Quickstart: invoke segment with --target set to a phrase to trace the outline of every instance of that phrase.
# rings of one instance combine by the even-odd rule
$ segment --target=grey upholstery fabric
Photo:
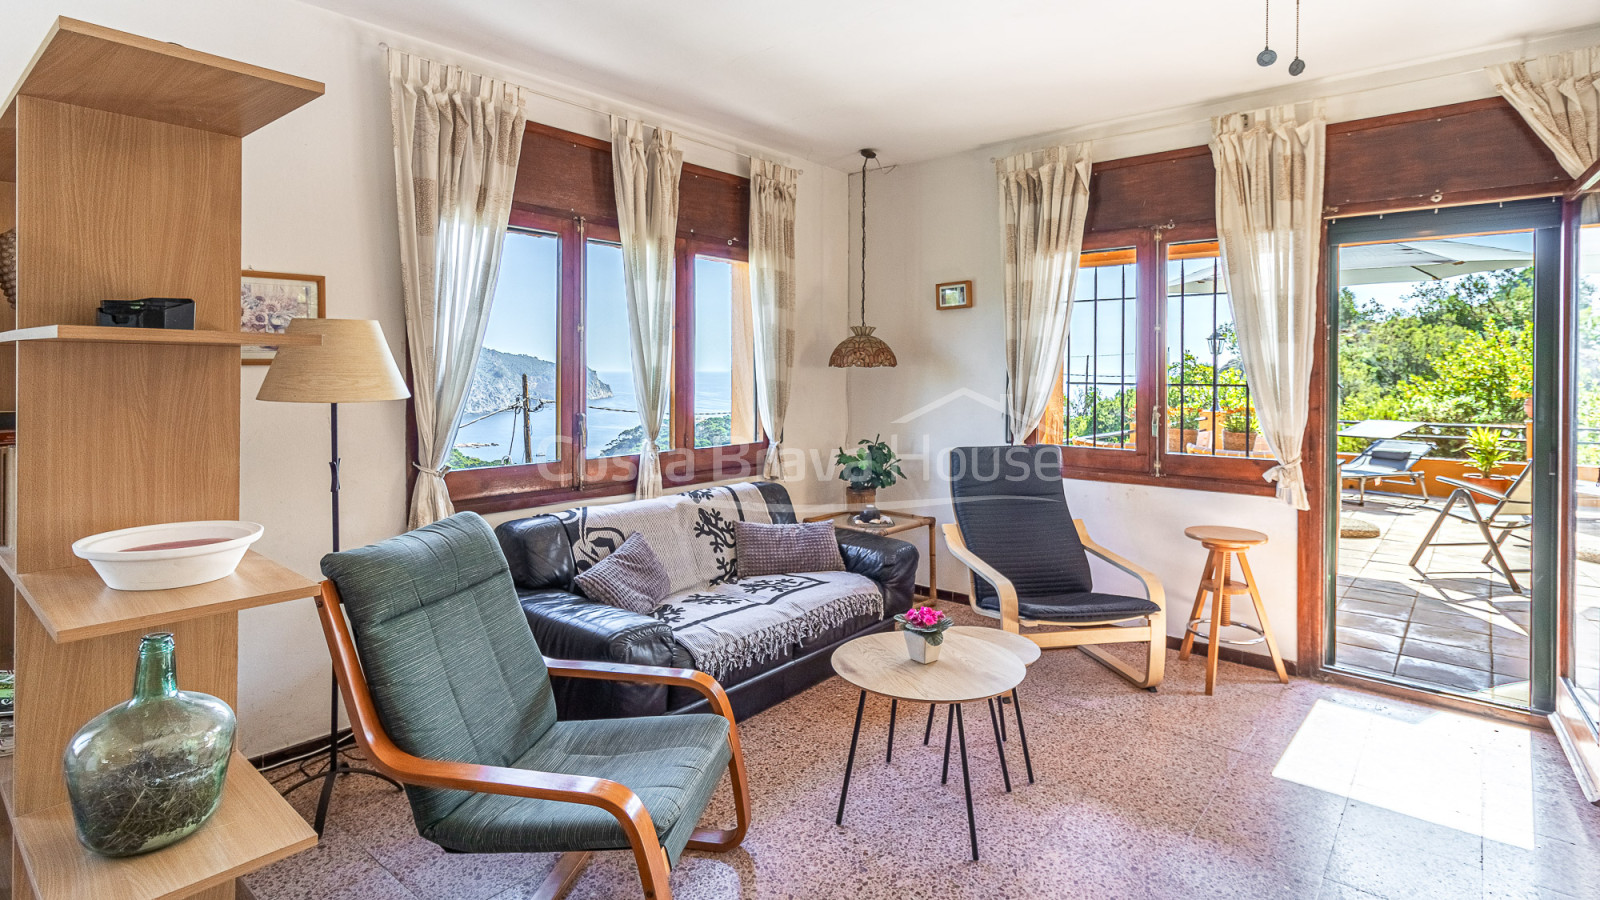
[[[1067,623],[1104,621],[1155,614],[1160,608],[1148,599],[1095,592],[1087,554],[1078,536],[1061,481],[1061,447],[1052,445],[957,448],[951,451],[952,497],[961,534],[969,549],[1012,581],[1017,591],[1021,618]],[[977,604],[984,609],[999,610],[998,594],[986,579],[973,575]]]
[[[524,617],[507,564],[487,523],[474,513],[462,513],[378,544],[324,557],[321,570],[339,587],[378,713],[388,734],[401,749],[420,757],[612,779],[635,791],[649,811],[671,861],[677,860],[729,762],[728,724],[722,716],[705,715],[557,722],[548,669]],[[613,815],[582,804],[406,786],[419,834],[447,848],[467,852],[556,852],[577,849],[625,849],[627,837]]]
[[[735,523],[736,537],[737,570],[739,579],[804,572],[841,571],[845,568],[833,524],[829,522],[798,524],[768,524],[740,521]]]
[[[727,719],[716,715],[687,715],[558,722],[538,745],[514,763],[517,768],[607,778],[631,788],[645,804],[671,861],[676,862],[729,763]],[[615,818],[599,808],[482,794],[473,796],[423,834],[445,848],[479,852],[512,852],[622,849],[628,845]]]
[[[374,701],[386,731],[402,750],[422,758],[508,766],[526,754],[556,721],[555,706],[544,661],[522,614],[506,562],[487,523],[475,513],[461,513],[378,544],[324,556],[320,568],[339,587]],[[471,797],[463,792],[407,787],[418,826],[424,830]]]
[[[576,576],[575,580],[579,589],[591,599],[644,615],[649,615],[670,592],[670,576],[643,535],[636,533],[627,538],[617,549]]]
[[[1088,559],[1078,537],[1061,482],[1061,450],[1057,445],[970,447],[951,450],[951,491],[956,515],[963,538],[970,549],[1012,581],[1020,597],[1082,593],[1094,590]],[[981,578],[975,580],[979,604],[995,599],[993,586]]]

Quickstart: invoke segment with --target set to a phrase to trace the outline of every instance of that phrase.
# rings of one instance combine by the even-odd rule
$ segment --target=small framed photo
[[[936,309],[943,310],[971,308],[973,306],[972,281],[963,281],[937,284],[936,289]]]
[[[267,336],[284,333],[291,319],[303,317],[320,318],[325,316],[325,283],[324,276],[266,272],[246,270],[241,273],[241,294],[240,323],[241,331]],[[269,343],[246,345],[241,350],[242,363],[248,365],[269,365],[276,354],[277,347]]]

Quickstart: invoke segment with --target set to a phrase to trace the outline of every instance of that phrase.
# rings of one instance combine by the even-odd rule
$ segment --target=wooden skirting
[[[296,759],[320,750],[325,756],[329,739],[324,735],[300,742],[296,744],[249,758],[249,762],[259,770],[264,770]],[[347,744],[353,733],[348,727],[339,731],[338,736],[342,750],[355,747],[353,743]]]

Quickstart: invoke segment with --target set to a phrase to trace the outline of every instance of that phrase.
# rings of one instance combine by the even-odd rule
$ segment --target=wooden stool
[[[1224,526],[1196,526],[1185,529],[1186,537],[1200,542],[1209,552],[1180,649],[1179,660],[1187,660],[1201,622],[1209,624],[1205,694],[1212,695],[1214,691],[1220,643],[1248,645],[1265,641],[1280,682],[1287,683],[1288,677],[1269,624],[1268,617],[1246,555],[1247,548],[1268,542],[1268,535],[1253,530]],[[1260,626],[1232,620],[1232,596],[1245,593],[1251,596]],[[1236,641],[1221,641],[1218,630],[1224,625],[1243,628],[1258,635],[1255,639]],[[1231,579],[1231,566],[1235,555],[1243,578],[1242,582]],[[1202,618],[1207,593],[1213,597],[1210,618]]]

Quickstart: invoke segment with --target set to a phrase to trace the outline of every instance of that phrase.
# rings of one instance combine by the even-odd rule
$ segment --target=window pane
[[[1237,337],[1216,241],[1169,245],[1167,271],[1166,379],[1167,383],[1166,452],[1260,458],[1270,457],[1249,393],[1238,352]]]
[[[716,257],[696,256],[694,263],[694,398],[695,448],[752,443],[755,439],[753,344],[746,264]]]
[[[1077,446],[1130,450],[1136,449],[1137,319],[1137,271],[1133,249],[1086,253],[1081,256],[1065,356],[1063,394],[1066,444]]]
[[[557,424],[558,359],[557,352],[560,240],[553,234],[510,230],[505,236],[503,255],[483,348],[458,422],[459,426],[447,464],[454,469],[545,462],[558,459]]]
[[[585,299],[584,346],[589,369],[586,396],[586,455],[589,459],[639,454],[644,442],[635,394],[622,251],[618,244],[589,239],[585,249]],[[670,446],[669,411],[664,411],[656,447],[663,450]]]

